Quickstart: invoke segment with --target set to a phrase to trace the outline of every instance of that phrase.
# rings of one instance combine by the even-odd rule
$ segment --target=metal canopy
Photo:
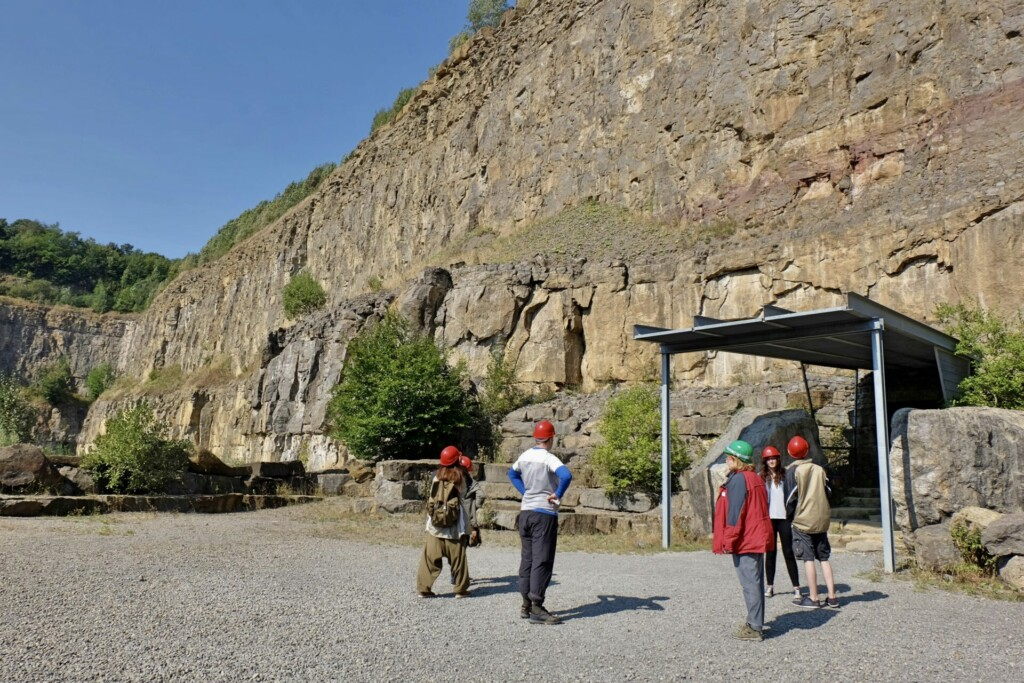
[[[670,546],[670,484],[669,395],[670,355],[712,350],[798,361],[807,364],[849,369],[872,369],[875,400],[876,438],[882,511],[883,555],[886,572],[894,570],[894,544],[888,452],[888,424],[885,381],[886,370],[935,371],[940,381],[944,399],[949,401],[959,383],[970,371],[969,359],[955,355],[956,339],[857,294],[848,293],[845,306],[806,312],[794,312],[771,305],[764,306],[759,316],[737,320],[722,320],[695,315],[692,328],[676,330],[639,325],[634,326],[634,340],[659,343],[662,356],[662,508],[663,546]]]
[[[886,367],[919,370],[936,368],[936,351],[955,358],[956,339],[866,298],[850,292],[845,306],[806,312],[794,312],[773,306],[764,306],[759,316],[740,320],[725,320],[696,316],[693,328],[673,330],[639,325],[634,326],[634,340],[660,343],[662,352],[671,354],[715,350],[798,361],[808,364],[849,369],[872,369],[871,331],[881,322]],[[957,358],[961,370],[966,374],[968,367],[966,359]]]

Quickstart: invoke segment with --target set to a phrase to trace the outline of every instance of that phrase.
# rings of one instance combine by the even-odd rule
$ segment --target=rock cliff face
[[[524,381],[540,386],[595,389],[608,383],[650,377],[656,370],[652,347],[631,342],[632,324],[689,327],[691,316],[742,317],[770,302],[794,310],[833,305],[850,290],[927,321],[940,301],[979,303],[1004,314],[1016,312],[1024,254],[1024,36],[1024,7],[1015,2],[880,3],[798,0],[784,2],[549,0],[507,14],[499,28],[482,32],[439,68],[395,122],[370,136],[312,198],[214,264],[183,274],[124,337],[117,356],[123,372],[139,377],[170,369],[192,379],[215,365],[224,376],[156,397],[160,410],[185,432],[227,459],[286,459],[304,453],[316,464],[331,465],[344,457],[322,434],[323,406],[351,335],[393,301],[448,345],[480,376],[492,347],[503,347]],[[707,240],[669,254],[561,261],[550,256],[512,264],[464,265],[445,252],[479,234],[504,238],[586,200],[621,207],[675,229],[704,234]],[[673,364],[678,382],[722,386],[792,377],[792,365],[724,356],[680,358]],[[329,310],[294,326],[283,317],[280,290],[303,267],[325,285]],[[91,442],[109,411],[132,396],[121,396],[92,409],[79,443]],[[401,283],[392,294],[362,295],[376,279]]]

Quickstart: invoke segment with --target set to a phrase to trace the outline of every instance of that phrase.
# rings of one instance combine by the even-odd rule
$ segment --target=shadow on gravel
[[[791,631],[811,630],[822,626],[834,618],[841,616],[844,608],[853,603],[860,602],[871,602],[888,598],[887,594],[877,591],[868,591],[863,593],[853,594],[843,591],[850,590],[848,586],[837,584],[837,592],[841,607],[837,610],[828,608],[806,609],[789,604],[784,607],[787,611],[774,617],[768,624],[770,637],[777,637]]]
[[[556,614],[564,620],[587,618],[613,613],[628,611],[661,611],[665,608],[658,603],[671,599],[662,595],[649,598],[642,598],[612,595],[599,595],[596,602],[590,603],[566,610],[560,611]]]
[[[471,592],[477,596],[483,596],[499,594],[512,593],[518,595],[518,575],[510,575],[512,576],[496,577],[473,578],[471,585]],[[556,581],[552,580],[551,585],[556,585]]]

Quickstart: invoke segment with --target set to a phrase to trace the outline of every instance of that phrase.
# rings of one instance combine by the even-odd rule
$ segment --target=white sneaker
[[[773,597],[774,593],[773,586],[768,586],[764,594],[765,597]]]

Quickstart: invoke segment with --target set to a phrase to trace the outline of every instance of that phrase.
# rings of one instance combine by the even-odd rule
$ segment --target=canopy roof
[[[945,399],[952,398],[952,392],[969,371],[969,360],[955,355],[956,339],[940,331],[854,293],[848,293],[846,305],[806,312],[794,312],[771,305],[764,306],[759,316],[737,320],[723,320],[695,315],[692,329],[668,329],[639,325],[634,326],[634,339],[661,344],[661,352],[670,354],[713,350],[799,361],[807,364],[852,369],[872,369],[872,333],[876,328],[882,331],[886,369],[927,370],[933,368],[939,373]]]

